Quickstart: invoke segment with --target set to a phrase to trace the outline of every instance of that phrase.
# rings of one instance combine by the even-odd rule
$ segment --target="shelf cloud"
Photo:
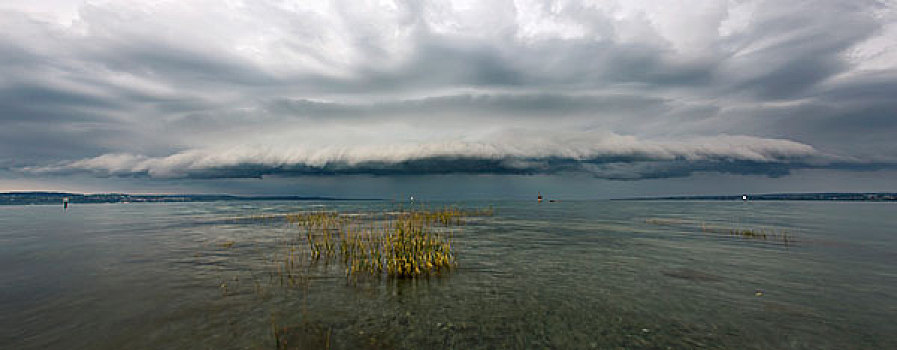
[[[48,166],[28,167],[23,170],[34,174],[48,173],[57,174],[85,172],[103,176],[142,176],[168,178],[240,177],[367,174],[372,175],[493,174],[553,174],[569,172],[585,172],[600,178],[624,180],[647,178],[686,176],[695,171],[776,176],[786,175],[791,167],[804,167],[825,161],[825,157],[810,146],[792,141],[728,135],[667,142],[643,141],[635,138],[606,133],[577,133],[549,134],[517,131],[492,135],[491,141],[394,144],[390,145],[347,147],[325,146],[286,148],[256,145],[219,149],[195,149],[160,157],[119,153],[111,154]]]

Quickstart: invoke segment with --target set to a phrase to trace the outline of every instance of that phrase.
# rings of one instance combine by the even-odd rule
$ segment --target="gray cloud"
[[[152,6],[136,1],[74,2],[56,13],[40,6],[0,5],[0,166],[29,174],[89,173],[98,176],[193,178],[326,175],[515,174],[585,173],[600,178],[627,180],[689,176],[696,173],[753,174],[784,177],[794,169],[840,169],[873,171],[897,164],[895,111],[897,107],[897,13],[894,2],[830,0],[788,2],[764,1],[697,1],[681,7],[647,2],[507,1],[462,5],[449,1],[366,4],[342,1],[293,4],[263,1],[227,4],[209,1],[161,2]]]
[[[549,134],[517,131],[491,135],[487,141],[396,144],[392,145],[347,147],[281,148],[250,146],[227,149],[197,149],[162,157],[150,157],[128,154],[110,154],[51,166],[27,167],[22,171],[37,174],[91,173],[101,176],[143,176],[163,178],[239,178],[243,177],[319,175],[431,175],[454,174],[527,174],[588,173],[598,178],[626,180],[648,178],[687,176],[695,171],[776,176],[786,175],[791,168],[822,166],[836,160],[814,150],[811,146],[790,141],[726,135],[679,141],[651,142],[629,137],[603,133],[577,133]]]

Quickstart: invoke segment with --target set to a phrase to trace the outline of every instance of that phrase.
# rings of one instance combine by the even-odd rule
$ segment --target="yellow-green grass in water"
[[[305,231],[309,251],[312,259],[338,260],[344,263],[347,277],[361,274],[393,278],[412,278],[437,274],[454,266],[456,262],[451,239],[453,227],[463,225],[465,217],[494,215],[494,209],[464,210],[452,207],[434,209],[422,208],[383,214],[382,219],[374,216],[351,216],[325,211],[292,214],[287,216],[287,220]]]
[[[766,229],[762,228],[758,229],[749,228],[747,229],[730,229],[728,232],[729,235],[742,237],[745,238],[768,240],[779,240],[788,243],[792,240],[786,230]]]
[[[466,217],[493,215],[494,209],[471,210],[447,207],[432,209],[420,206],[414,209],[375,213],[340,212],[323,210],[288,214],[279,216],[293,226],[284,239],[275,239],[274,249],[263,249],[259,251],[264,267],[262,271],[249,271],[241,283],[234,277],[233,282],[223,277],[218,283],[222,296],[236,295],[245,292],[253,293],[261,297],[269,297],[278,289],[308,289],[321,271],[314,265],[338,263],[345,269],[347,279],[370,278],[404,279],[434,276],[450,271],[457,263],[453,238],[459,226],[463,226]],[[226,240],[217,244],[226,249],[235,247],[235,241]],[[250,244],[243,249],[253,249]]]
[[[685,228],[696,228],[699,224],[701,232],[706,233],[712,233],[750,239],[779,241],[786,244],[793,243],[795,240],[791,234],[786,229],[768,228],[741,228],[725,227],[692,220],[673,218],[646,218],[645,223],[654,225],[669,226],[677,226]]]

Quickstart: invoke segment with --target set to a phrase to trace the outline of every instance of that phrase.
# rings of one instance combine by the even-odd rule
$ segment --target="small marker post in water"
[[[67,210],[68,205],[69,201],[69,199],[68,197],[64,197],[63,200],[63,204],[64,210]]]
[[[743,201],[746,201],[748,199],[747,195],[743,195],[742,198]]]

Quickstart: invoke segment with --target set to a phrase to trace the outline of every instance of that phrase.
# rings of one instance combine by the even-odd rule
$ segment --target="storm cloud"
[[[502,174],[517,175],[584,173],[601,179],[628,180],[686,177],[698,172],[783,177],[798,169],[873,171],[897,166],[897,39],[897,5],[892,1],[522,1],[308,1],[13,1],[0,4],[0,169],[30,176],[81,175],[171,179],[248,178],[275,176]]]
[[[609,179],[630,179],[685,176],[694,170],[754,174],[784,175],[792,167],[826,160],[810,146],[789,141],[727,135],[683,141],[649,142],[611,134],[573,133],[548,135],[516,132],[492,135],[491,142],[450,142],[435,144],[360,146],[354,148],[315,146],[303,148],[269,148],[256,146],[239,148],[191,150],[164,157],[148,157],[130,154],[112,154],[51,166],[25,168],[31,173],[52,173],[89,172],[101,176],[201,177],[260,177],[264,175],[339,175],[362,174],[384,175],[465,174],[553,174],[565,172],[588,172],[597,177]]]

